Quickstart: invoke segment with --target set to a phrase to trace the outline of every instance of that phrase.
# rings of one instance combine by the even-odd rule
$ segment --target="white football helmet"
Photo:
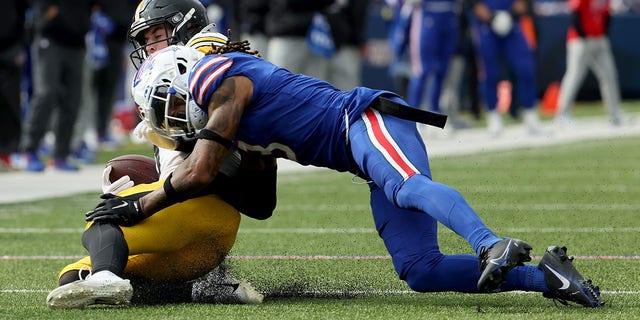
[[[193,137],[206,123],[208,118],[204,111],[197,106],[190,96],[188,88],[188,75],[194,65],[204,54],[191,47],[173,45],[159,51],[146,59],[135,75],[132,82],[132,92],[140,115],[154,131],[162,136],[175,140],[186,137]]]

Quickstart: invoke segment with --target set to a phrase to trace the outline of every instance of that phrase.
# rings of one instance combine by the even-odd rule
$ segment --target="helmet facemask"
[[[130,58],[135,68],[138,69],[142,63],[148,56],[148,51],[146,47],[166,41],[166,46],[175,45],[184,45],[189,40],[190,36],[198,31],[189,30],[195,25],[200,24],[190,20],[194,17],[195,9],[191,8],[186,14],[180,12],[176,12],[170,15],[148,20],[141,19],[134,22],[129,31],[129,41],[133,44],[134,49],[130,54]],[[153,27],[159,25],[163,26],[165,38],[161,38],[147,43],[145,39],[145,33]]]
[[[190,96],[188,89],[188,75],[191,68],[203,54],[192,48],[181,46],[171,46],[150,56],[137,72],[133,82],[132,91],[135,100],[139,107],[140,115],[152,130],[164,137],[176,140],[193,137],[199,129],[203,128],[208,120],[206,111],[201,109]]]
[[[186,75],[179,75],[172,80],[171,83],[161,83],[154,85],[148,87],[147,103],[142,106],[142,115],[154,131],[164,136],[175,140],[182,137],[192,137],[196,134],[196,129],[192,124],[190,120],[190,114],[194,108],[187,107],[187,105],[196,103],[191,99],[186,87]]]

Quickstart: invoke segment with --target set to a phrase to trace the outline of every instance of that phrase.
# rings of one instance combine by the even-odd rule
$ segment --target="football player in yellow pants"
[[[209,194],[177,204],[162,211],[159,215],[131,226],[118,226],[111,224],[89,222],[86,227],[83,242],[90,252],[102,252],[93,257],[105,261],[111,266],[123,264],[122,257],[127,256],[121,276],[123,280],[105,283],[98,283],[93,287],[89,286],[77,287],[75,282],[96,271],[90,257],[85,257],[64,267],[59,274],[59,287],[53,290],[47,298],[47,304],[54,308],[73,308],[84,307],[95,303],[126,304],[132,299],[133,287],[129,281],[134,282],[136,289],[134,301],[151,303],[196,301],[202,302],[245,303],[260,303],[263,297],[245,281],[229,282],[224,274],[214,272],[215,282],[208,292],[198,292],[199,299],[193,296],[194,280],[216,269],[224,259],[234,244],[240,220],[239,212],[217,196]],[[119,196],[141,196],[165,182],[159,181],[151,184],[141,184],[120,192]],[[98,245],[106,247],[93,250],[89,247]],[[108,301],[102,301],[107,290]],[[199,288],[210,285],[206,283]]]
[[[46,299],[50,307],[72,308],[83,307],[96,303],[111,304],[129,303],[135,286],[135,301],[148,301],[153,303],[194,301],[201,302],[260,303],[263,297],[247,282],[234,279],[218,267],[234,243],[240,219],[238,210],[250,217],[263,220],[269,217],[275,207],[275,162],[264,173],[232,175],[217,184],[203,196],[176,204],[162,211],[159,216],[128,226],[88,222],[83,235],[83,243],[92,256],[83,258],[64,267],[58,276],[59,287],[53,290]],[[221,46],[229,40],[214,30],[208,22],[205,9],[198,0],[164,1],[151,0],[141,2],[134,16],[134,21],[129,31],[129,39],[136,49],[130,56],[136,67],[150,54],[176,41],[206,52],[213,46]],[[162,185],[166,177],[186,155],[176,151],[155,148],[161,181],[151,184],[140,184],[124,191],[103,191],[124,196],[140,197]],[[167,141],[160,140],[141,122],[136,129],[138,137],[161,146]],[[118,270],[111,278],[99,280],[106,269]],[[93,280],[103,282],[86,281],[91,272]],[[119,185],[128,183],[133,184],[128,178]],[[110,250],[111,255],[97,253]],[[206,274],[203,280],[193,281]],[[73,284],[80,279],[83,285]]]
[[[223,260],[234,244],[240,220],[239,212],[215,195],[206,195],[201,197],[172,206],[164,210],[160,214],[133,226],[120,228],[128,246],[129,254],[123,274],[126,278],[139,277],[157,281],[170,280],[190,280],[200,277],[218,266]],[[59,276],[60,285],[66,284],[64,275],[68,272],[91,269],[90,257],[85,257],[63,268]],[[120,197],[150,191],[162,185],[163,180],[155,183],[138,185],[121,192]],[[94,222],[88,222],[85,231],[92,226]]]

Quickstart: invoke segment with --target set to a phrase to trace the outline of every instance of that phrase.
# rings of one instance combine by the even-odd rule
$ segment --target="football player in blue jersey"
[[[457,36],[459,32],[458,17],[461,7],[461,2],[457,0],[414,0],[405,2],[405,5],[414,5],[409,44],[412,75],[408,84],[407,101],[411,105],[441,113],[440,98],[445,78],[450,62],[454,55],[458,40]],[[426,91],[428,99],[423,99]]]
[[[478,293],[520,290],[543,292],[545,297],[596,308],[605,305],[598,288],[579,274],[563,247],[549,247],[539,265],[523,264],[530,261],[531,246],[522,240],[498,236],[485,225],[459,192],[444,184],[432,180],[426,148],[417,130],[416,121],[443,126],[440,115],[412,109],[397,95],[388,91],[359,87],[347,92],[340,91],[327,82],[300,74],[294,74],[254,55],[246,42],[234,42],[214,49],[207,56],[189,47],[172,46],[158,52],[147,59],[133,79],[133,93],[145,121],[158,133],[181,144],[196,139],[192,154],[165,180],[163,186],[138,199],[119,197],[107,199],[86,214],[87,221],[135,224],[153,217],[159,210],[192,198],[215,178],[228,148],[234,146],[250,155],[289,158],[303,165],[311,165],[351,172],[367,180],[371,191],[371,205],[376,227],[390,254],[397,273],[412,289],[420,292],[453,291]],[[436,229],[438,221],[465,239],[478,255],[444,255],[439,250]]]
[[[523,121],[529,133],[534,135],[543,133],[536,108],[535,69],[535,60],[533,54],[533,50],[528,43],[517,19],[528,11],[525,0],[473,0],[473,11],[471,24],[480,64],[480,85],[482,96],[488,110],[487,123],[489,133],[497,136],[502,132],[503,126],[500,112],[496,109],[498,102],[497,91],[502,61],[506,62],[515,82],[515,97],[518,103],[524,108]]]

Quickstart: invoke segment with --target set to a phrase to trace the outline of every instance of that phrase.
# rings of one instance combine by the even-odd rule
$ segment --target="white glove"
[[[158,148],[156,156],[156,162],[158,163],[160,175],[159,176],[159,180],[165,179],[172,172],[183,162],[187,155],[182,152],[173,150],[169,150],[162,148]]]
[[[493,31],[495,33],[499,36],[506,36],[510,32],[513,27],[513,20],[511,15],[508,11],[500,10],[495,12],[490,24]]]
[[[178,144],[177,141],[159,134],[152,128],[143,119],[135,128],[133,133],[137,138],[141,139],[145,139],[151,143],[161,148],[172,150],[175,150]]]
[[[132,181],[128,175],[124,175],[114,182],[111,182],[109,177],[111,172],[112,168],[111,166],[106,166],[103,172],[102,181],[102,190],[104,194],[110,193],[116,195],[121,192],[125,190],[134,186],[134,182]]]

